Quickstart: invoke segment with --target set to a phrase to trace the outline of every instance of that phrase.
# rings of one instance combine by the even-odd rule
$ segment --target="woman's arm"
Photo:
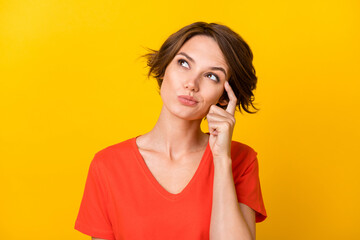
[[[210,240],[255,240],[255,221],[254,212],[239,203],[238,202],[232,169],[231,148],[232,136],[235,123],[234,115],[236,106],[237,99],[227,80],[224,85],[229,98],[229,102],[226,110],[222,109],[216,105],[212,105],[207,116],[210,134],[209,141],[211,150],[213,155],[214,169],[213,192],[213,198],[211,218],[210,229]]]
[[[245,220],[246,221],[251,232],[252,236],[254,240],[256,239],[256,226],[255,211],[251,208],[245,204],[241,203],[239,203],[240,208]]]
[[[215,161],[215,167],[213,193],[213,198],[211,218],[210,229],[210,240],[218,240],[222,239],[233,240],[255,240],[255,218],[253,210],[244,204],[238,203],[232,171],[231,162],[231,158],[226,161]],[[229,164],[223,164],[227,162]]]

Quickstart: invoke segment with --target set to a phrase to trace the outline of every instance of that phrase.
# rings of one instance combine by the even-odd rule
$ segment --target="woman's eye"
[[[189,66],[187,62],[185,60],[181,59],[177,61],[179,62],[178,63],[182,66],[188,68],[189,68]]]
[[[207,74],[207,78],[208,77],[213,80],[217,82],[219,81],[219,79],[217,75],[210,73],[211,74]]]

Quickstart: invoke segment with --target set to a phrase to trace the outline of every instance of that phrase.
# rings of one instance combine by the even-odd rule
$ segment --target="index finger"
[[[237,101],[237,99],[228,81],[226,81],[225,84],[225,89],[227,92],[228,98],[229,96],[229,101],[228,105],[226,109],[226,111],[233,115],[234,115]]]

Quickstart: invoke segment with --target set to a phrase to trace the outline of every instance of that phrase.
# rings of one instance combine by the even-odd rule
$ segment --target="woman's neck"
[[[177,156],[181,155],[185,153],[194,152],[203,150],[206,146],[208,141],[208,135],[202,132],[200,126],[202,119],[192,120],[186,120],[179,117],[167,111],[167,109],[163,106],[159,117],[154,127],[151,131],[144,135],[147,140],[145,141],[149,147],[149,144],[153,150],[158,152],[162,152],[170,156]]]

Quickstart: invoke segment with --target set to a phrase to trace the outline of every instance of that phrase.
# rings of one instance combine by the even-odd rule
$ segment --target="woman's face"
[[[196,35],[187,41],[180,49],[174,58],[169,64],[166,69],[160,91],[161,96],[164,106],[168,111],[177,116],[184,119],[191,120],[200,119],[204,118],[207,114],[211,105],[216,104],[223,93],[224,89],[224,84],[228,78],[229,70],[224,57],[217,43],[211,37],[200,35]],[[196,101],[187,100],[189,97]]]

